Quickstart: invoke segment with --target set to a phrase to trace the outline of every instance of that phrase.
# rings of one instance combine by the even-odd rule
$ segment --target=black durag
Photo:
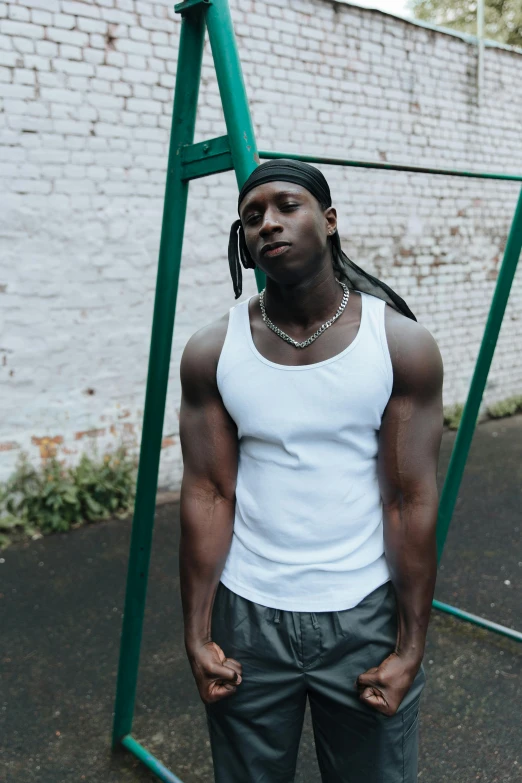
[[[274,181],[290,182],[302,186],[315,197],[324,210],[332,205],[329,186],[323,174],[316,168],[304,162],[288,159],[278,159],[268,161],[258,166],[247,179],[240,191],[238,201],[238,209],[246,194],[259,185]],[[333,267],[339,280],[346,283],[351,289],[361,291],[382,299],[396,310],[412,320],[417,320],[406,302],[386,284],[366,272],[349,259],[342,250],[339,235],[337,231],[330,237]],[[228,251],[229,265],[236,299],[240,297],[242,292],[242,274],[241,265],[245,268],[255,268],[255,264],[247,248],[241,220],[236,220],[231,227]]]

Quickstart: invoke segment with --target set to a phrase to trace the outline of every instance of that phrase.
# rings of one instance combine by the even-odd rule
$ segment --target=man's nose
[[[264,216],[264,218],[261,226],[259,232],[262,237],[273,232],[282,230],[281,224],[274,213],[267,211]]]

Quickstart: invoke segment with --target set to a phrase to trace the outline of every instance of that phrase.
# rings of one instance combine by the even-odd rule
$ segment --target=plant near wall
[[[459,426],[464,408],[464,405],[460,403],[451,405],[444,408],[444,426],[446,426],[451,430],[457,430]]]
[[[507,417],[522,412],[522,395],[516,395],[491,405],[487,409],[487,414],[489,417],[494,419]]]
[[[522,395],[515,395],[492,404],[486,408],[485,415],[491,419],[498,419],[512,416],[522,412]],[[451,430],[457,430],[460,424],[464,407],[462,403],[458,403],[444,408],[444,425]]]
[[[135,492],[136,460],[130,457],[124,446],[98,460],[83,454],[78,465],[68,469],[55,457],[47,458],[39,470],[29,463],[26,455],[22,455],[15,473],[6,483],[0,486],[0,546],[4,546],[17,538],[65,531],[85,523],[94,522],[114,516],[125,517],[131,509]]]

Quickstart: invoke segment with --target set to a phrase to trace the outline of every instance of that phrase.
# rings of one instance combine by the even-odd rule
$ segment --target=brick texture
[[[140,436],[180,22],[170,1],[150,0],[24,0],[0,3],[0,300],[1,304],[0,383],[3,405],[0,439],[0,479],[9,476],[22,449],[36,462],[52,452],[72,461],[85,449],[105,450],[123,441],[136,449]],[[330,0],[233,0],[232,11],[259,148],[503,172],[522,171],[522,92],[522,53],[497,47],[485,48],[485,93],[477,103],[477,48],[461,37],[427,29],[387,15]],[[519,189],[518,184],[344,168],[323,167],[331,185],[345,251],[360,265],[386,280],[402,294],[439,342],[445,363],[445,403],[464,400]],[[178,489],[182,470],[178,432],[180,355],[190,335],[234,305],[226,255],[228,227],[236,215],[237,188],[229,172],[191,184],[164,433],[160,482]],[[485,396],[491,402],[522,391],[522,279],[517,274]],[[196,140],[226,133],[208,45],[204,57]],[[255,293],[254,275],[245,272],[244,298]]]

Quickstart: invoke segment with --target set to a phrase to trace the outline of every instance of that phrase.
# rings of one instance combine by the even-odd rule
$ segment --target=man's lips
[[[281,243],[274,243],[274,246],[266,246],[266,250],[264,247],[261,254],[269,257],[273,257],[278,256],[282,254],[287,251],[290,247],[290,245],[286,243],[285,244]]]

